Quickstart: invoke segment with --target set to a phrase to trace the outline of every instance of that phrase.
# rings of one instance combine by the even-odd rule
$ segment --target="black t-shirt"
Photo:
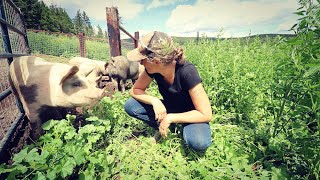
[[[183,64],[176,64],[174,81],[172,85],[165,81],[164,77],[161,74],[157,73],[152,74],[148,73],[146,69],[147,74],[152,78],[156,80],[159,90],[159,91],[163,98],[166,107],[168,112],[184,112],[196,109],[195,108],[191,98],[188,91],[196,85],[202,82],[196,67],[191,63],[187,61]]]

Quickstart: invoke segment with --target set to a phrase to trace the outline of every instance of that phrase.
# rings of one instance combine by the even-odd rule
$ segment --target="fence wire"
[[[101,60],[105,61],[109,61],[110,57],[110,52],[109,39],[105,38],[97,38],[86,36],[84,36],[84,46],[83,45],[81,40],[79,40],[79,36],[73,34],[55,33],[44,31],[32,30],[28,30],[28,39],[29,45],[31,49],[32,54],[41,54],[69,58],[78,56],[82,56],[80,52],[84,52],[86,58]],[[134,40],[130,38],[121,40],[121,51],[124,56],[128,53],[127,52],[135,48],[134,45]],[[83,47],[86,49],[80,49],[80,47]]]
[[[24,24],[22,19],[20,10],[15,6],[11,0],[0,0],[0,12],[1,16],[0,25],[0,36],[1,34],[0,43],[0,161],[3,162],[6,158],[10,157],[11,153],[9,149],[16,149],[14,145],[11,143],[13,139],[21,138],[13,134],[21,129],[17,128],[23,120],[24,116],[24,112],[20,103],[13,93],[9,81],[9,64],[12,60],[14,56],[15,57],[29,54],[29,50],[28,43],[26,37],[26,32]],[[24,140],[21,139],[23,143]]]
[[[134,49],[135,48],[134,44],[134,40],[130,38],[126,39],[121,39],[121,51],[123,56],[127,56],[126,55],[129,51]]]
[[[16,104],[15,97],[12,93],[10,95],[1,101],[0,102],[0,139],[1,141],[6,134],[11,126],[11,124],[15,121],[19,114],[19,110]],[[7,59],[0,59],[0,78],[1,76],[0,83],[0,92],[3,92],[9,88],[10,86],[8,79],[8,64],[6,60]]]
[[[28,30],[28,40],[31,50],[32,54],[42,54],[68,58],[80,56],[80,51],[85,52],[85,56],[88,58],[102,60],[109,60],[110,55],[109,54],[109,48],[108,39],[88,37],[84,37],[85,41],[85,46],[80,45],[79,38],[78,36],[73,34],[53,33],[44,31],[40,31]],[[80,49],[80,47],[84,47],[86,49]]]

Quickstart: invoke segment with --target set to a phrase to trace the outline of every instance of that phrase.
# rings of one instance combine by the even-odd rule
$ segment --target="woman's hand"
[[[166,139],[167,135],[167,132],[168,128],[172,122],[171,115],[172,114],[167,114],[163,120],[161,122],[159,127],[159,131],[163,138],[164,136]]]
[[[155,120],[157,120],[160,124],[165,117],[166,117],[167,113],[166,108],[163,104],[161,100],[157,98],[155,98],[152,100],[152,104],[155,115]]]

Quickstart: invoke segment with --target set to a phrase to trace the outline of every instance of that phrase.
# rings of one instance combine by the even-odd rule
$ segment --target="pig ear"
[[[117,60],[113,57],[111,57],[111,61],[114,62]]]
[[[104,68],[105,66],[105,70],[106,70],[109,64],[110,63],[106,62]]]
[[[66,81],[68,79],[74,76],[79,70],[80,69],[76,66],[72,66],[69,71],[68,71],[66,75],[64,75],[60,82],[60,85]]]
[[[97,82],[101,80],[102,79],[102,75],[100,75],[96,77],[95,82]]]

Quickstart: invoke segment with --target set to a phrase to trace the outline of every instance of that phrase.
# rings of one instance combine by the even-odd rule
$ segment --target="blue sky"
[[[122,25],[128,32],[132,34],[137,30],[142,35],[150,31],[156,30],[165,32],[172,36],[185,36],[194,37],[199,33],[211,37],[215,37],[219,35],[223,37],[241,37],[250,35],[272,33],[293,33],[292,31],[288,31],[296,22],[298,18],[294,13],[299,7],[298,0],[92,0],[88,1],[82,0],[42,0],[48,5],[55,4],[65,9],[71,18],[73,18],[77,10],[85,11],[91,20],[93,27],[98,25],[107,31],[106,12],[106,7],[110,7],[114,6],[118,8],[119,15],[122,20]],[[121,38],[127,38],[122,33]]]

